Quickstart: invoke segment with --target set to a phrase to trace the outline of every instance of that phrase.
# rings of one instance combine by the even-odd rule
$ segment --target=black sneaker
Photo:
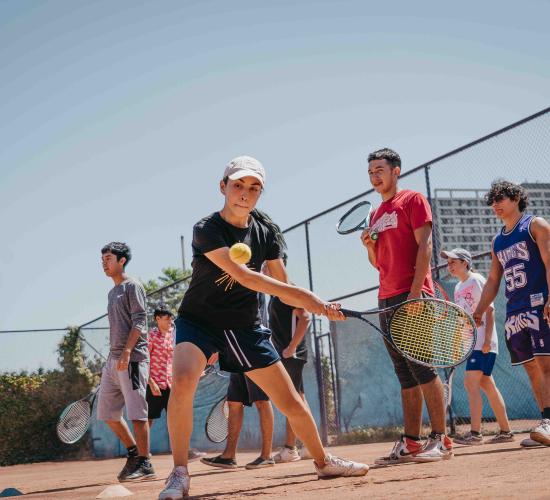
[[[201,458],[201,462],[207,465],[220,468],[229,469],[234,469],[238,468],[236,460],[231,458],[223,458],[219,455],[215,457],[206,458]]]
[[[123,482],[126,481],[140,481],[146,479],[151,479],[156,477],[154,469],[149,459],[142,457],[135,457],[138,459],[132,464],[135,464],[133,468],[129,467],[126,474],[121,477],[119,475],[119,481]]]
[[[118,475],[117,478],[120,481],[133,471],[135,470],[139,461],[139,457],[136,455],[127,455],[127,459],[125,464],[123,468]]]
[[[270,467],[275,465],[275,461],[272,457],[265,459],[260,456],[253,461],[249,463],[244,467],[247,469],[256,469]]]

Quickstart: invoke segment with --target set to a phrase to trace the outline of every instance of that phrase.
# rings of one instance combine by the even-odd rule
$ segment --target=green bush
[[[64,458],[77,457],[90,454],[90,440],[86,438],[73,445],[65,445],[58,440],[55,429],[58,417],[66,405],[85,396],[97,381],[96,378],[88,368],[82,352],[78,328],[69,328],[59,346],[59,360],[62,370],[39,371],[29,374],[25,372],[0,374],[0,466]]]

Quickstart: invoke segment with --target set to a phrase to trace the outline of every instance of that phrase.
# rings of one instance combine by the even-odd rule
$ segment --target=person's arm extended
[[[235,263],[230,259],[228,247],[222,247],[203,254],[216,265],[243,286],[257,292],[265,293],[271,295],[277,296],[286,303],[294,307],[306,309],[315,314],[328,316],[332,320],[344,319],[343,314],[338,311],[335,305],[325,302],[310,291],[264,275],[250,269],[245,265],[240,265]]]
[[[530,229],[534,239],[537,244],[543,262],[545,267],[547,283],[550,291],[550,225],[544,218],[536,217],[531,221]],[[543,316],[550,325],[550,295],[543,309]]]
[[[146,317],[146,311],[145,302],[146,304],[145,291],[139,286],[135,285],[129,288],[129,292],[130,312],[132,324],[132,328],[129,333],[126,343],[117,365],[117,370],[122,371],[127,370],[132,350],[141,336],[146,330],[146,326],[147,322]]]
[[[432,254],[432,232],[431,223],[427,223],[422,226],[414,230],[414,236],[418,246],[415,267],[415,272],[408,299],[420,298],[422,293],[422,289],[426,276],[430,271],[430,265]]]
[[[498,292],[503,272],[501,265],[493,251],[491,251],[492,257],[491,266],[487,280],[483,288],[479,302],[472,316],[478,326],[482,325],[482,317],[491,303],[493,302]]]
[[[283,357],[288,358],[293,356],[296,352],[297,347],[302,341],[311,323],[311,316],[308,312],[303,309],[299,308],[293,310],[293,315],[296,316],[297,320],[295,329],[294,334],[289,344],[283,351]]]

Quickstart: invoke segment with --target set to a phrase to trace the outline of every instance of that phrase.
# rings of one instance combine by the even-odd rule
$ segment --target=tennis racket
[[[349,210],[342,216],[337,224],[336,229],[339,234],[349,234],[357,231],[361,231],[367,228],[373,208],[371,203],[368,201],[362,201]],[[377,232],[372,232],[370,236],[372,240],[376,240],[378,236]]]
[[[434,296],[436,299],[443,300],[448,302],[452,302],[451,301],[448,295],[442,285],[438,282],[434,280],[433,282],[434,288]]]
[[[70,404],[64,409],[59,418],[56,428],[58,437],[63,443],[72,444],[80,440],[88,430],[91,420],[92,412],[98,388],[97,386],[84,398]]]
[[[409,360],[432,367],[444,368],[458,365],[468,358],[474,348],[476,337],[476,328],[473,320],[469,314],[456,304],[432,298],[420,298],[406,301],[392,307],[361,312],[345,309],[339,309],[347,317],[353,317],[364,321],[389,340],[398,351]],[[365,317],[383,313],[388,319],[388,333],[384,333],[378,326]]]
[[[225,396],[215,403],[211,409],[205,423],[205,432],[208,439],[212,442],[219,443],[225,440],[228,435],[228,425],[229,409],[226,397]]]

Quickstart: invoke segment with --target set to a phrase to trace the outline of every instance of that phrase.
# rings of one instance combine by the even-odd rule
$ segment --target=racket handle
[[[359,318],[361,317],[361,313],[359,312],[347,309],[342,308],[341,307],[340,312],[342,312],[346,318],[354,317],[355,318]]]
[[[378,233],[374,232],[375,233],[371,233],[370,236],[371,240],[376,241],[378,238]]]

